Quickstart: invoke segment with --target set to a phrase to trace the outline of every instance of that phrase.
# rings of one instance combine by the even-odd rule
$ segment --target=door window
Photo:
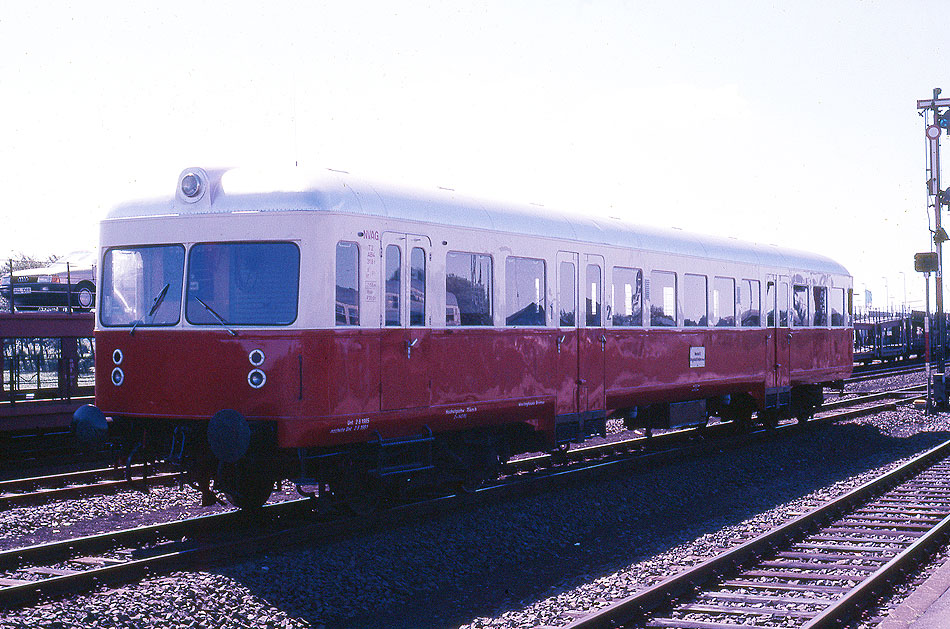
[[[587,264],[587,290],[589,291],[586,302],[586,325],[589,327],[598,327],[602,325],[601,290],[602,281],[601,278],[601,267],[596,264]]]
[[[425,250],[419,247],[415,247],[411,249],[410,260],[410,293],[409,297],[410,311],[410,326],[425,326],[426,284],[426,257]]]
[[[356,242],[340,241],[336,247],[336,273],[335,306],[336,325],[359,325],[359,249]]]
[[[559,307],[559,325],[571,327],[576,325],[576,287],[575,266],[573,262],[562,261],[560,264],[560,275],[558,307]]]
[[[796,327],[804,327],[809,325],[809,307],[808,290],[807,286],[798,285],[794,285],[793,290],[793,325]]]
[[[401,248],[397,245],[391,244],[386,246],[385,255],[385,326],[401,326],[401,299],[402,291],[401,268]]]

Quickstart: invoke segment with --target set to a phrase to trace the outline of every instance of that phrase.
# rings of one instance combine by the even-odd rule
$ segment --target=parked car
[[[14,271],[12,275],[12,293],[15,309],[20,310],[37,310],[43,308],[66,308],[70,294],[72,308],[86,312],[95,306],[96,253],[88,251],[77,251],[61,257],[44,267]],[[0,278],[0,293],[8,301],[11,294],[11,276],[7,274]]]

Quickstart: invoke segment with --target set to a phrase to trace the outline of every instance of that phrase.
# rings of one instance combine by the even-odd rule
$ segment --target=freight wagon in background
[[[872,311],[856,316],[854,327],[855,344],[854,355],[855,363],[869,364],[876,361],[887,362],[916,359],[923,359],[926,353],[925,326],[925,313],[921,311],[898,313]],[[930,314],[930,354],[933,359],[937,357],[940,343],[937,332],[936,315]],[[944,330],[950,326],[950,320],[945,319]]]
[[[94,368],[93,315],[88,313],[43,312],[22,314],[0,313],[0,353],[2,357],[2,372],[0,378],[0,435],[11,436],[69,430],[73,413],[79,406],[93,402]]]
[[[621,418],[630,429],[702,424],[714,416],[743,425],[811,414],[822,402],[822,386],[848,377],[852,367],[852,278],[842,266],[823,256],[553,211],[470,199],[445,189],[421,192],[364,181],[343,172],[290,170],[282,173],[191,168],[182,172],[170,197],[116,207],[101,224],[96,405],[76,415],[86,434],[105,433],[105,415],[112,418],[110,437],[140,455],[171,458],[191,471],[209,501],[211,480],[239,507],[260,505],[282,477],[358,504],[391,486],[437,481],[474,488],[513,453],[555,449],[605,432],[608,418]]]

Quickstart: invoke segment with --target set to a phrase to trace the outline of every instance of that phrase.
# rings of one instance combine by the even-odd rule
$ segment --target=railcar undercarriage
[[[290,478],[302,495],[342,505],[359,514],[371,512],[382,499],[439,488],[470,492],[496,478],[510,455],[548,450],[606,433],[606,416],[592,416],[555,432],[563,439],[552,444],[531,426],[521,423],[435,434],[426,426],[415,435],[385,439],[377,432],[365,442],[332,448],[278,449],[275,422],[247,422],[237,411],[223,410],[206,422],[183,422],[114,417],[107,435],[122,464],[162,461],[181,470],[189,483],[201,492],[203,506],[217,503],[217,491],[238,508],[251,509],[263,506],[279,482]],[[771,404],[762,409],[751,394],[741,393],[668,403],[653,403],[615,411],[610,417],[622,419],[626,429],[665,429],[706,424],[714,415],[742,430],[752,429],[756,422],[771,428],[781,419],[795,417],[804,422],[823,404],[823,385],[802,385],[771,393]],[[74,426],[78,437],[105,437],[105,419],[89,410],[77,414]]]

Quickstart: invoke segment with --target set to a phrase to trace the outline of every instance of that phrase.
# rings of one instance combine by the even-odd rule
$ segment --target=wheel
[[[274,481],[258,471],[244,469],[229,465],[220,470],[216,484],[225,495],[228,502],[239,509],[246,510],[258,509],[266,503],[274,488]]]
[[[74,297],[77,307],[85,310],[89,310],[94,306],[95,300],[95,288],[92,283],[83,281],[78,284]]]

